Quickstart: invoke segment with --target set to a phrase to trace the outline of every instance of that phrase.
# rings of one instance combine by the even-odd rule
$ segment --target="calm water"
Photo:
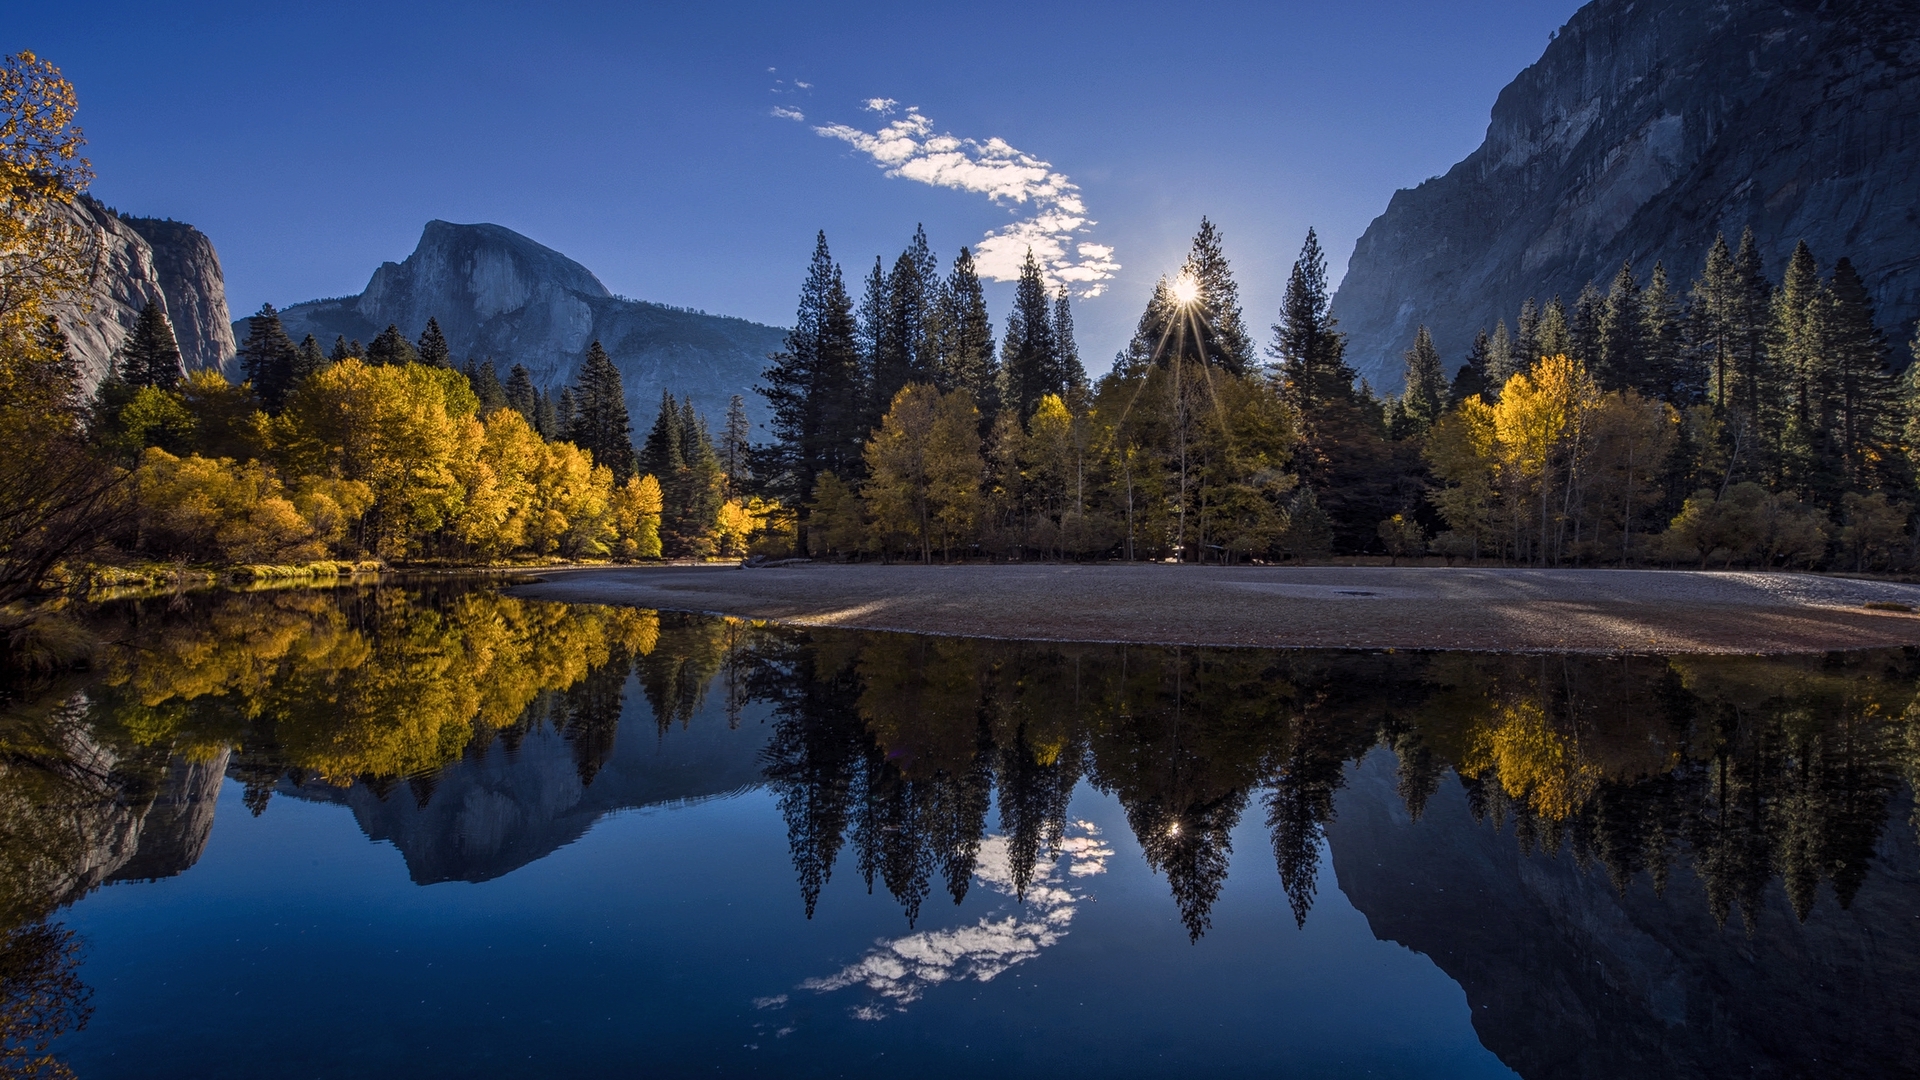
[[[1920,763],[1919,655],[1899,651],[1786,660],[1288,652],[1044,645],[786,629],[732,620],[516,600],[490,591],[387,589],[207,596],[116,606],[100,629],[123,644],[87,678],[17,693],[0,724],[0,897],[7,1038],[54,1033],[50,1051],[80,1077],[608,1076],[1313,1076],[1524,1077],[1910,1075],[1920,1059],[1920,859],[1910,784]]]

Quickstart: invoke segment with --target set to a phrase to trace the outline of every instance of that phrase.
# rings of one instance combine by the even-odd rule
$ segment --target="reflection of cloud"
[[[832,975],[806,980],[799,988],[823,994],[860,985],[878,996],[850,1010],[857,1019],[879,1020],[921,998],[930,987],[953,981],[989,981],[1013,966],[1035,957],[1065,934],[1085,893],[1062,878],[1079,879],[1103,873],[1113,850],[1098,838],[1098,828],[1081,820],[1070,825],[1058,858],[1029,884],[1025,907],[999,918],[983,917],[972,925],[917,933],[877,943],[865,956]],[[974,876],[995,891],[1011,898],[1016,893],[1006,837],[990,836],[981,843]],[[785,996],[755,1001],[785,1003]]]
[[[800,110],[777,105],[770,112],[774,117],[798,121],[805,121],[805,116]]]
[[[903,116],[872,132],[840,123],[817,126],[816,133],[845,141],[869,156],[891,176],[988,196],[993,202],[1020,204],[1028,216],[990,233],[973,248],[977,269],[983,277],[1003,281],[1017,279],[1026,254],[1030,249],[1051,284],[1066,284],[1085,297],[1098,296],[1119,267],[1109,246],[1090,243],[1081,238],[1096,223],[1089,219],[1077,186],[1045,161],[1018,150],[996,136],[983,142],[934,132],[931,121],[910,105]],[[893,99],[873,98],[862,104],[865,110],[889,116],[897,104]]]

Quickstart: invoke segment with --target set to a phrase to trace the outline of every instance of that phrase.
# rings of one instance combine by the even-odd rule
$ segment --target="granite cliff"
[[[1798,240],[1805,239],[1825,266],[1846,255],[1864,275],[1892,340],[1906,342],[1920,313],[1920,52],[1920,3],[1915,0],[1592,0],[1557,33],[1541,57],[1497,96],[1484,144],[1445,174],[1398,193],[1358,241],[1332,306],[1349,338],[1349,360],[1377,388],[1397,390],[1416,327],[1425,322],[1450,369],[1462,360],[1477,329],[1514,316],[1525,296],[1574,298],[1589,279],[1603,287],[1626,259],[1644,276],[1657,259],[1684,282],[1696,275],[1717,232],[1733,241],[1750,226],[1775,278]]]
[[[189,225],[169,220],[131,217],[117,213],[90,197],[80,196],[67,210],[68,217],[93,236],[96,271],[94,286],[83,302],[54,308],[80,365],[84,390],[89,393],[108,372],[113,354],[131,331],[144,304],[157,301],[170,316],[187,370],[214,369],[231,375],[235,349],[219,260],[209,239]]]
[[[621,370],[637,435],[643,435],[663,391],[692,398],[702,411],[717,420],[732,394],[743,394],[756,421],[764,419],[764,400],[750,391],[785,336],[781,328],[618,297],[582,265],[509,229],[493,224],[459,224],[429,221],[414,252],[400,263],[382,263],[360,295],[294,304],[280,313],[287,332],[296,342],[309,333],[329,348],[338,335],[365,343],[391,323],[416,338],[430,317],[438,322],[458,363],[466,358],[494,362],[503,381],[513,364],[525,364],[539,383],[555,386],[570,381],[589,344],[598,339]],[[246,322],[237,321],[233,332],[244,339]]]

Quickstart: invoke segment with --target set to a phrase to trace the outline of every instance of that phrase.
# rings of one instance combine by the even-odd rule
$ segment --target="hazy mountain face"
[[[717,419],[732,394],[743,394],[756,421],[763,419],[764,402],[751,390],[786,333],[780,328],[613,296],[587,268],[511,230],[492,224],[464,225],[429,221],[414,252],[401,263],[382,263],[360,295],[294,304],[281,312],[287,332],[296,341],[311,333],[327,348],[340,336],[366,342],[391,323],[416,338],[430,317],[439,322],[457,364],[469,357],[494,363],[503,379],[515,363],[526,365],[538,381],[554,386],[571,381],[590,343],[598,339],[620,369],[637,430],[645,431],[663,391],[692,399],[701,411]],[[242,339],[247,331],[243,320],[233,328]]]
[[[1920,144],[1904,135],[1920,111],[1920,6],[1909,0],[1875,3],[1664,0],[1595,0],[1576,13],[1539,60],[1505,88],[1494,105],[1485,143],[1447,173],[1396,195],[1357,243],[1333,308],[1349,338],[1349,360],[1377,389],[1399,389],[1403,354],[1425,322],[1451,371],[1462,361],[1477,328],[1514,318],[1525,296],[1573,298],[1589,279],[1605,288],[1623,261],[1631,259],[1642,283],[1657,260],[1682,284],[1698,273],[1716,232],[1735,242],[1751,226],[1774,277],[1803,237],[1824,266],[1848,256],[1867,281],[1890,339],[1905,342],[1920,311]]]

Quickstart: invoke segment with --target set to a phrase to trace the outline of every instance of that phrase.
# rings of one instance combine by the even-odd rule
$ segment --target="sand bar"
[[[1780,653],[1920,644],[1920,614],[1868,609],[1867,603],[1920,605],[1920,586],[1794,573],[1407,567],[1221,567],[1164,565],[802,565],[761,569],[720,566],[631,567],[556,571],[512,591],[519,596],[764,618],[802,625],[1040,640],[1277,647],[1386,648],[1596,652]]]

